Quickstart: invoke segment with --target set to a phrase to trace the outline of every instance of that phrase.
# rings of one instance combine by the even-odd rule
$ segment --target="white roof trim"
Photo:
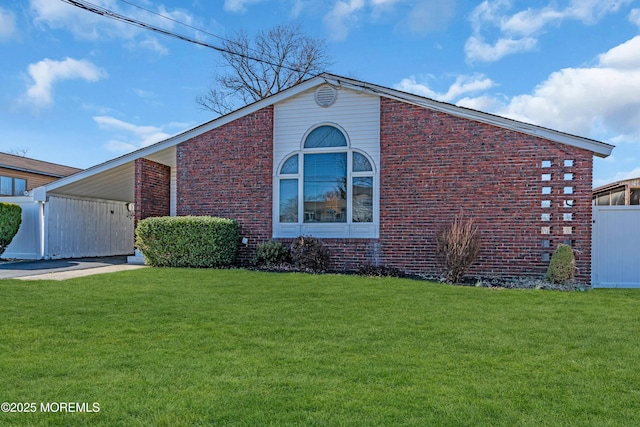
[[[519,132],[587,150],[600,157],[608,157],[615,146],[595,140],[578,136],[531,124],[451,104],[388,88],[337,76],[325,74],[323,77],[337,86],[345,86],[351,89],[414,104],[421,107],[488,124]]]
[[[207,122],[157,143],[103,163],[45,185],[46,191],[51,191],[137,159],[145,157],[177,145],[194,137],[229,123],[237,119],[326,83],[378,96],[382,96],[460,117],[543,138],[560,143],[588,150],[600,157],[608,157],[615,146],[598,141],[569,134],[538,126],[442,102],[396,90],[330,74],[324,73],[290,88],[228,114]]]

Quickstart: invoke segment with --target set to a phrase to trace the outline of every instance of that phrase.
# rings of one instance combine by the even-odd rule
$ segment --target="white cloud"
[[[27,89],[25,100],[38,108],[53,104],[53,99],[52,95],[53,87],[58,81],[65,80],[81,79],[91,83],[107,77],[106,72],[87,60],[78,60],[71,58],[67,58],[61,61],[47,59],[28,65],[28,73],[32,80],[32,82]]]
[[[493,62],[497,61],[508,55],[534,50],[537,46],[537,39],[528,37],[519,39],[500,38],[493,44],[486,43],[481,37],[476,36],[472,36],[465,42],[465,52],[468,60],[474,61]]]
[[[11,38],[16,32],[15,15],[11,12],[0,8],[0,41],[7,40]]]
[[[330,37],[335,40],[344,40],[348,35],[351,25],[359,20],[358,16],[356,13],[365,6],[364,0],[353,0],[343,1],[341,0],[336,2],[333,8],[324,18],[324,22],[329,32]]]
[[[599,55],[595,65],[587,67],[565,68],[552,73],[529,93],[508,97],[490,92],[498,85],[484,75],[460,76],[446,91],[435,91],[432,87],[431,77],[410,77],[397,84],[396,88],[462,106],[609,143],[615,145],[614,155],[604,160],[598,158],[595,167],[598,178],[593,180],[595,186],[622,179],[640,176],[640,99],[637,95],[640,91],[640,35]]]
[[[163,45],[154,37],[148,37],[143,40],[136,45],[155,52],[161,55],[165,55],[169,54],[169,49]]]
[[[455,0],[432,0],[428,1],[421,1],[417,2],[408,15],[406,21],[406,29],[411,33],[418,35],[424,35],[436,31],[442,30],[446,28],[453,17],[455,13],[456,4]],[[401,24],[405,27],[405,21]]]
[[[135,88],[137,89],[133,89],[134,93],[141,98],[151,99],[155,99],[157,97],[156,96],[155,92]]]
[[[508,0],[485,0],[475,8],[470,17],[473,33],[466,42],[465,52],[469,61],[495,62],[508,55],[529,51],[536,48],[537,44],[536,36],[545,31],[552,25],[557,25],[566,20],[576,20],[588,25],[596,22],[609,13],[615,13],[623,6],[630,3],[634,0],[571,0],[565,7],[560,6],[560,2],[554,2],[549,5],[539,9],[529,8],[510,14],[512,3]],[[490,42],[484,41],[489,38],[488,33],[493,35]]]
[[[611,176],[606,178],[600,179],[594,179],[593,186],[597,187],[608,184],[629,179],[634,179],[640,177],[640,167],[630,170],[622,171],[618,172]]]
[[[78,38],[93,40],[125,40],[129,48],[136,47],[148,49],[161,54],[166,54],[169,50],[160,44],[156,39],[149,37],[145,31],[136,27],[83,10],[61,1],[41,0],[30,0],[30,5],[36,24],[45,25],[51,28],[68,30]],[[163,5],[152,10],[157,14],[152,14],[137,8],[122,9],[122,3],[115,0],[91,0],[95,5],[164,29],[172,30],[178,25],[174,20],[193,26],[196,22],[192,15],[179,9],[173,10],[167,10]]]
[[[94,116],[93,120],[97,123],[99,127],[113,134],[113,137],[106,143],[106,147],[109,151],[121,153],[129,152],[141,148],[148,146],[167,138],[171,135],[165,132],[162,127],[152,126],[142,126],[136,125],[108,116]]]
[[[129,38],[133,36],[134,28],[120,22],[106,18],[60,1],[40,0],[30,0],[31,9],[35,17],[35,22],[41,25],[45,25],[51,28],[60,29],[65,29],[71,32],[76,36],[80,38],[93,40],[105,37],[112,37]],[[116,10],[114,1],[108,0],[96,0],[93,3],[100,7]]]
[[[525,36],[529,36],[537,33],[549,24],[557,22],[564,18],[564,14],[550,7],[546,7],[540,10],[529,9],[519,12],[514,15],[503,20],[500,25],[501,31],[508,33]]]
[[[637,36],[632,39],[622,44],[611,49],[607,52],[599,56],[599,63],[601,67],[614,68],[627,70],[640,69],[640,36]]]
[[[567,8],[563,12],[566,16],[568,18],[576,19],[586,24],[593,24],[606,15],[610,13],[614,13],[620,10],[621,7],[633,2],[635,0],[572,0]]]
[[[264,0],[225,0],[223,6],[224,10],[231,12],[238,13],[242,13],[246,12],[248,5],[258,3]]]
[[[640,9],[634,9],[630,12],[629,17],[629,21],[636,25],[640,27]]]
[[[450,86],[446,92],[440,93],[433,90],[425,83],[419,83],[416,77],[412,76],[404,79],[395,86],[396,89],[445,102],[454,102],[464,95],[474,93],[485,91],[494,86],[494,82],[481,74],[470,76],[462,75],[457,77],[455,82]]]
[[[337,40],[343,40],[347,38],[352,28],[356,27],[365,20],[374,23],[382,19],[387,22],[391,19],[397,19],[396,30],[401,33],[408,33],[413,35],[422,36],[428,33],[446,28],[455,14],[457,0],[420,0],[416,1],[400,0],[340,0],[335,2],[330,10],[324,17],[323,21],[330,38]]]
[[[596,66],[588,68],[567,68],[553,73],[530,94],[520,95],[512,98],[498,113],[516,119],[535,123],[579,135],[604,136],[615,142],[640,142],[640,100],[637,95],[640,91],[640,35],[599,56],[599,62]]]

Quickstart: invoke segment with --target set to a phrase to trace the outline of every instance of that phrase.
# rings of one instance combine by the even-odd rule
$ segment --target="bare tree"
[[[223,41],[222,65],[228,69],[228,73],[214,75],[215,86],[210,87],[206,93],[196,98],[197,104],[204,109],[223,115],[248,104],[260,100],[294,85],[313,75],[323,72],[330,63],[324,41],[305,35],[298,24],[281,24],[267,31],[261,31],[252,42],[245,32],[240,32],[232,39]]]
[[[26,157],[27,154],[29,150],[29,148],[27,148],[19,147],[21,148],[15,147],[8,150],[7,153],[10,154],[21,157]]]

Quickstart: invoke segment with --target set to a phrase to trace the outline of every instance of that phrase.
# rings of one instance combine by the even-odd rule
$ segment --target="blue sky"
[[[616,145],[611,158],[594,160],[594,186],[640,175],[640,0],[554,0],[526,1],[504,0],[469,1],[459,0],[230,0],[211,1],[143,0],[91,0],[96,5],[217,45],[219,40],[132,6],[131,3],[224,38],[244,30],[250,35],[280,23],[296,21],[313,37],[325,39],[333,64],[329,72],[548,127]],[[205,91],[221,64],[216,51],[133,27],[78,9],[59,0],[3,0],[0,7],[0,151],[27,150],[28,157],[84,168],[106,161],[212,119],[214,114],[199,109],[194,98]]]

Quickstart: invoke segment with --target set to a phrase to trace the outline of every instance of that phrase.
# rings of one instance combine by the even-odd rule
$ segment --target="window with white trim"
[[[304,234],[317,235],[321,237],[376,237],[377,211],[376,171],[372,160],[364,151],[352,148],[345,132],[334,125],[323,124],[312,129],[303,139],[300,150],[289,154],[279,165],[276,175],[276,206],[274,210],[276,225],[275,237],[285,237]]]
[[[0,196],[21,196],[25,194],[27,182],[26,179],[21,178],[17,178],[5,176],[0,176]]]

